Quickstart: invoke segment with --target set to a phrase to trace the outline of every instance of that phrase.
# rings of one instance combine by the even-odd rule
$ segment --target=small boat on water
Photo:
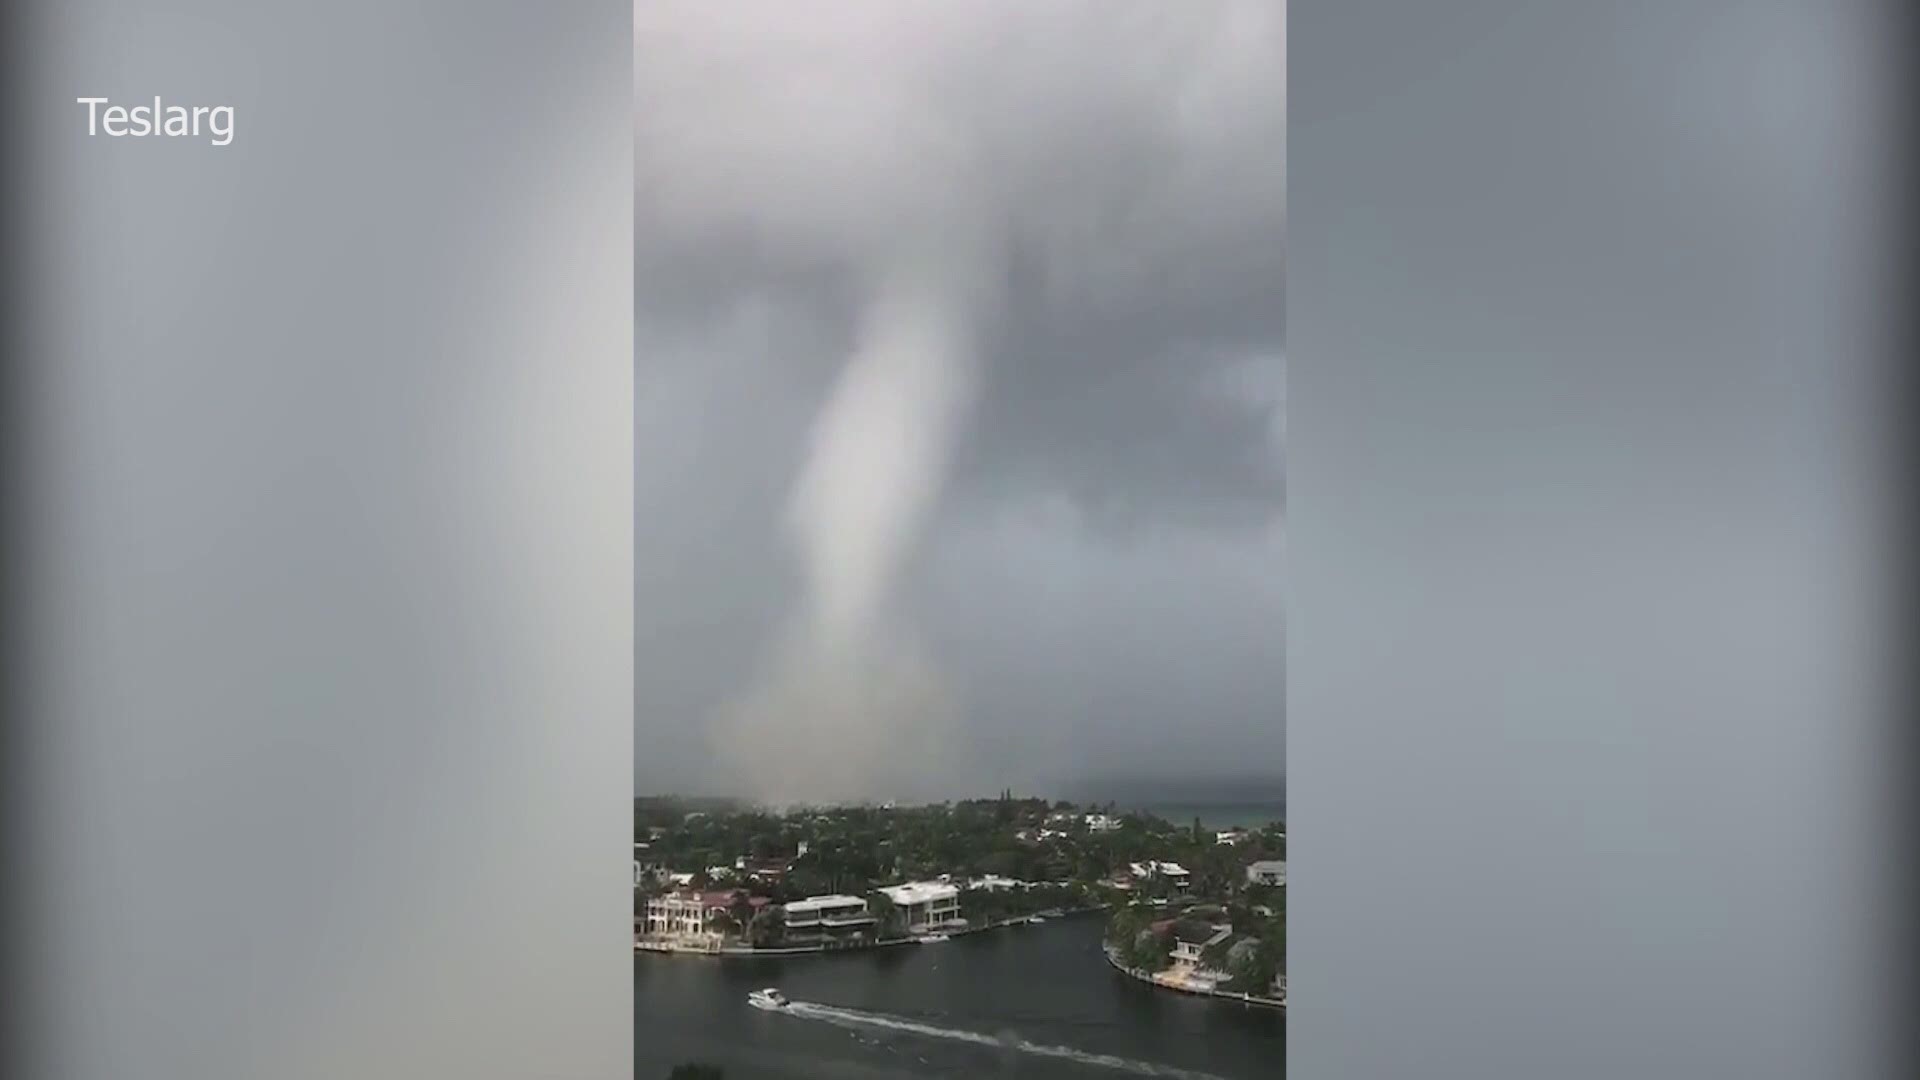
[[[751,991],[748,996],[748,1003],[754,1007],[765,1010],[774,1011],[786,1008],[790,1003],[789,999],[776,988],[765,988]]]
[[[1047,921],[1045,917],[1036,913],[1026,921],[1031,924],[1040,924]]]
[[[919,938],[920,943],[930,943],[945,942],[949,940],[949,936],[944,933],[935,933],[925,935]]]

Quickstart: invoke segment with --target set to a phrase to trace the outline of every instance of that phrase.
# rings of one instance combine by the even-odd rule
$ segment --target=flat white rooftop
[[[957,899],[959,889],[953,885],[934,882],[913,882],[901,885],[885,887],[880,890],[896,904],[903,906],[923,904],[938,900]]]
[[[1130,863],[1130,870],[1137,876],[1147,876],[1158,875],[1174,877],[1187,876],[1189,872],[1177,863],[1151,861],[1144,863]]]
[[[855,906],[864,906],[865,901],[863,897],[836,894],[808,897],[802,900],[790,902],[784,905],[788,911]]]

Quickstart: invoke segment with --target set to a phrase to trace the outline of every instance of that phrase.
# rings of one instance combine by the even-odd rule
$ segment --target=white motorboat
[[[944,933],[933,933],[919,937],[921,943],[930,943],[945,942],[949,940],[948,935]]]
[[[777,989],[772,987],[751,991],[748,996],[748,1001],[751,1006],[765,1010],[774,1011],[786,1008],[790,1003],[789,999]]]

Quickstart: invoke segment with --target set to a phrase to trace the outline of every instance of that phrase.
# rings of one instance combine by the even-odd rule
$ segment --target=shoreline
[[[789,947],[765,948],[734,946],[715,946],[711,948],[635,939],[634,952],[740,959],[760,957],[771,958],[864,952],[897,946],[922,944],[924,940],[916,935],[903,938],[843,945],[820,944]],[[976,927],[945,931],[946,937],[953,938],[1031,924],[1027,916]],[[1109,909],[1105,903],[1085,907],[1062,910],[1059,914],[1046,916],[1047,921],[1085,915]]]
[[[1117,958],[1112,948],[1103,943],[1102,952],[1110,966],[1116,971],[1155,988],[1191,995],[1239,1002],[1249,1007],[1276,1009],[1284,1013],[1287,1007],[1285,1000],[1238,992],[1206,988],[1196,988],[1159,980],[1150,973],[1124,966]]]

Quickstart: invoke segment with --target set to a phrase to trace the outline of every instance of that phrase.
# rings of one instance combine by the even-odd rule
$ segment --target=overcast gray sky
[[[1102,774],[1279,774],[1284,749],[1281,569],[1285,112],[1284,7],[1280,0],[1160,2],[708,4],[665,0],[636,7],[636,789],[742,790],[758,795],[935,797],[1013,788],[1054,792]]]

